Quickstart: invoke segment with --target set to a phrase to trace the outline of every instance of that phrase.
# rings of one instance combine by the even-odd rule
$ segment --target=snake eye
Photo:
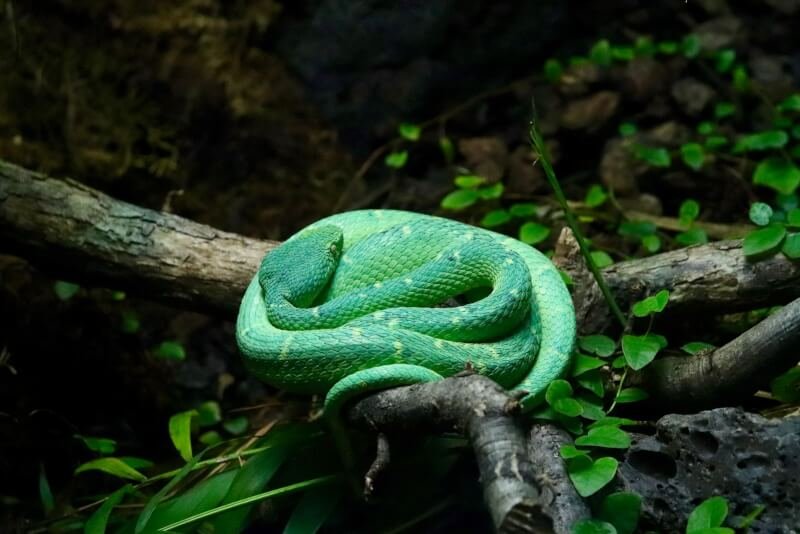
[[[332,255],[335,257],[338,255],[338,247],[335,245],[337,244],[331,244],[329,247],[329,249]]]

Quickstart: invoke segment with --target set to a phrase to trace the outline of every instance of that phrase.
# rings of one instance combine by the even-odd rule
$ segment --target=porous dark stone
[[[641,495],[643,503],[642,522],[666,532],[683,532],[689,514],[700,502],[712,496],[723,496],[729,501],[729,514],[726,526],[736,527],[758,504],[766,507],[750,527],[750,533],[790,534],[800,532],[800,417],[769,419],[734,408],[721,408],[690,415],[667,415],[657,422],[655,436],[635,436],[634,441],[620,467],[618,476],[623,488]]]

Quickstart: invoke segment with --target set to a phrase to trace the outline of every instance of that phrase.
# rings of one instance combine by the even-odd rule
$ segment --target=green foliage
[[[143,481],[147,478],[120,458],[112,457],[104,457],[98,459],[92,460],[81,465],[73,473],[78,474],[91,471],[100,471],[120,478],[139,481]]]
[[[563,73],[563,68],[560,62],[556,59],[550,57],[544,64],[543,70],[545,78],[552,83],[557,83],[560,79]]]
[[[728,507],[727,500],[723,497],[712,497],[702,502],[689,516],[686,528],[686,534],[710,534],[710,528],[716,534],[734,534],[734,530],[729,528],[721,528],[728,513]]]
[[[770,254],[779,250],[786,236],[786,229],[783,225],[777,224],[772,224],[763,228],[753,231],[745,237],[743,244],[743,251],[746,256],[751,257],[758,257]]]
[[[749,219],[755,224],[759,226],[766,226],[770,221],[773,214],[773,210],[769,205],[762,202],[754,202],[749,209]]]
[[[720,73],[724,73],[729,72],[733,65],[735,61],[736,57],[736,52],[732,49],[724,49],[719,51],[718,51],[716,55],[715,66],[716,71]]]
[[[548,404],[557,412],[568,417],[577,417],[583,413],[583,407],[572,397],[573,393],[572,386],[565,380],[560,379],[551,382],[546,391],[545,397]]]
[[[414,142],[418,141],[420,137],[422,130],[420,126],[414,124],[406,123],[401,123],[398,127],[398,132],[400,136],[407,140]]]
[[[679,221],[682,226],[689,228],[700,214],[700,206],[698,202],[693,199],[688,199],[683,201],[679,209]]]
[[[628,137],[633,135],[637,133],[638,129],[634,123],[629,122],[625,122],[620,124],[618,129],[619,133],[622,137]]]
[[[790,194],[794,193],[800,183],[800,170],[792,161],[780,156],[772,156],[761,161],[757,166],[753,176],[753,182],[758,185],[763,185],[783,194]]]
[[[444,197],[440,204],[442,208],[454,211],[460,211],[473,205],[479,198],[477,191],[473,189],[460,189],[450,193]]]
[[[441,151],[445,160],[448,164],[452,164],[455,158],[455,149],[452,141],[449,137],[443,136],[439,138],[439,148]]]
[[[55,501],[52,492],[45,470],[44,465],[40,464],[38,486],[40,499],[44,513],[47,516],[51,514],[55,508]]]
[[[700,40],[698,36],[694,34],[689,34],[684,37],[681,44],[681,48],[684,56],[690,59],[696,58],[700,54],[701,50],[701,44]]]
[[[172,415],[169,421],[169,434],[173,444],[180,455],[185,461],[189,461],[192,457],[191,428],[193,419],[198,416],[197,410],[189,410]]]
[[[770,385],[772,394],[777,400],[787,403],[800,403],[800,367],[794,367],[785,373],[773,379]]]
[[[612,61],[611,46],[608,40],[603,39],[597,42],[590,50],[590,59],[599,66],[606,66],[610,65]]]
[[[672,161],[669,153],[665,148],[659,147],[651,147],[640,145],[636,147],[634,154],[640,159],[644,161],[653,167],[662,168],[670,167]]]
[[[701,351],[705,350],[714,349],[715,346],[707,343],[701,342],[691,342],[682,346],[680,349],[689,354],[694,355]]]
[[[206,401],[198,406],[196,412],[197,422],[200,427],[211,426],[221,421],[222,419],[221,409],[219,405],[216,401]]]
[[[633,387],[621,389],[618,395],[615,400],[618,404],[632,403],[647,399],[649,395],[643,390],[640,388]]]
[[[75,434],[74,437],[82,441],[89,450],[96,452],[102,455],[112,454],[116,451],[117,443],[115,440],[109,438],[91,437]]]
[[[609,523],[595,519],[587,519],[577,522],[573,527],[572,534],[617,534],[617,531],[613,525]]]
[[[567,460],[567,468],[569,476],[578,493],[583,497],[587,497],[592,495],[601,489],[611,481],[616,474],[618,464],[617,460],[611,457],[603,457],[593,460],[587,455],[580,455]]]
[[[574,443],[579,446],[587,446],[609,448],[627,449],[631,443],[630,436],[624,431],[617,426],[607,425],[590,429],[586,435],[578,437]]]
[[[341,488],[334,485],[329,485],[312,488],[306,491],[294,509],[284,529],[284,534],[301,534],[314,533],[323,525],[342,498]]]
[[[395,151],[391,152],[385,157],[384,162],[388,167],[395,169],[399,169],[405,166],[407,162],[408,158],[408,150],[402,150],[400,151]]]
[[[705,160],[705,151],[702,145],[695,143],[686,143],[681,146],[681,156],[683,161],[687,166],[696,171],[701,169]]]
[[[633,534],[636,530],[641,510],[641,499],[637,494],[626,492],[616,492],[606,496],[601,505],[598,517],[614,526],[618,534]]]
[[[539,223],[529,221],[522,225],[519,230],[519,239],[523,242],[532,245],[538,244],[546,239],[550,234],[550,229],[547,227]]]
[[[640,370],[650,363],[655,357],[661,348],[657,342],[651,338],[647,336],[624,335],[622,339],[622,348],[626,363],[634,370]]]
[[[62,281],[56,281],[53,285],[54,292],[59,299],[63,301],[66,301],[70,299],[80,290],[80,286],[76,284],[68,282]]]
[[[736,108],[734,104],[730,102],[719,102],[715,104],[714,111],[714,115],[716,119],[722,119],[734,115],[736,112]]]
[[[108,496],[101,506],[90,516],[85,525],[84,530],[84,534],[104,534],[107,530],[109,519],[114,507],[121,503],[124,498],[133,491],[133,485],[126,484]]]
[[[155,356],[165,359],[184,360],[186,356],[185,350],[182,344],[176,341],[169,341],[164,341],[155,348]]]
[[[587,207],[594,208],[598,207],[604,204],[608,197],[607,193],[601,185],[597,184],[593,184],[587,191],[584,201]]]
[[[578,341],[579,347],[583,350],[597,355],[603,357],[607,357],[614,353],[616,346],[615,342],[607,336],[603,335],[591,335],[579,337]]]
[[[669,290],[662,290],[652,296],[650,296],[634,304],[632,308],[633,314],[637,317],[645,317],[654,314],[659,313],[665,309],[669,299]]]
[[[751,151],[760,151],[783,148],[787,143],[789,138],[787,133],[782,130],[770,130],[744,136],[739,139],[735,144],[732,151],[735,154]]]

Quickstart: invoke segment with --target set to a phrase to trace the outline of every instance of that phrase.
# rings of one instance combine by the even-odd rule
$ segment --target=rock
[[[672,85],[671,92],[672,96],[686,114],[692,116],[696,115],[703,111],[710,101],[715,97],[716,93],[711,87],[693,78],[683,78]]]
[[[591,85],[601,79],[601,70],[595,63],[585,62],[574,65],[570,65],[563,73],[559,81],[559,89],[563,94],[571,96],[579,96],[587,93]]]
[[[706,51],[715,51],[733,45],[738,39],[743,29],[743,25],[741,20],[732,16],[722,16],[708,21],[695,27],[693,32],[697,35],[700,41],[702,49]]]
[[[504,141],[497,137],[479,137],[477,138],[467,138],[459,140],[458,145],[459,150],[466,160],[466,166],[472,173],[484,177],[488,182],[493,183],[499,181],[505,173],[508,159],[508,150]]]
[[[535,153],[529,146],[523,145],[519,145],[511,154],[508,161],[508,175],[505,183],[507,193],[523,196],[529,196],[542,189],[546,184],[546,180],[540,165],[534,165],[535,159]]]
[[[749,533],[797,534],[798,530],[797,504],[800,496],[800,416],[772,420],[734,408],[721,408],[690,415],[668,415],[657,421],[655,436],[634,435],[634,441],[618,471],[618,478],[624,490],[642,495],[642,521],[639,528],[656,528],[662,532],[683,532],[688,515],[704,499],[717,495],[726,497],[730,506],[726,526],[738,526],[741,520],[759,504],[766,508],[751,525]]]
[[[637,177],[647,171],[647,167],[645,163],[634,156],[633,147],[633,141],[629,138],[623,139],[611,139],[606,144],[600,164],[599,172],[602,182],[618,196],[630,196],[638,191]]]
[[[766,4],[782,14],[792,15],[800,11],[800,0],[763,0]]]
[[[618,93],[610,91],[600,91],[588,97],[572,101],[567,104],[562,116],[562,126],[568,129],[580,130],[583,129],[591,131],[599,127],[614,115],[618,107],[620,98]]]
[[[668,73],[663,64],[650,57],[643,56],[637,57],[627,63],[623,71],[623,77],[622,82],[626,92],[632,96],[635,100],[642,101],[648,100],[661,90],[666,82]]]
[[[660,200],[657,196],[648,193],[644,193],[635,197],[618,199],[618,204],[626,211],[630,210],[657,216],[663,215],[663,206]]]
[[[454,103],[492,87],[497,87],[519,77],[521,71],[530,71],[532,59],[550,52],[546,47],[554,42],[567,23],[568,5],[554,0],[532,2],[521,0],[488,3],[477,0],[443,0],[435,2],[420,0],[316,0],[312,2],[290,2],[285,8],[273,35],[280,55],[306,86],[309,95],[324,116],[336,126],[345,142],[365,153],[382,132],[392,131],[397,122],[418,120],[441,112],[447,102]]]

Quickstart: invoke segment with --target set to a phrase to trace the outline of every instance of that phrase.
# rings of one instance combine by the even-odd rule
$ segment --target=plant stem
[[[532,144],[537,153],[545,174],[565,215],[565,218],[575,237],[589,269],[596,281],[612,313],[620,324],[624,328],[627,322],[612,293],[591,255],[589,248],[574,216],[568,205],[567,200],[552,167],[546,147],[536,124],[535,105],[534,107],[534,117],[531,121],[529,132]]]

